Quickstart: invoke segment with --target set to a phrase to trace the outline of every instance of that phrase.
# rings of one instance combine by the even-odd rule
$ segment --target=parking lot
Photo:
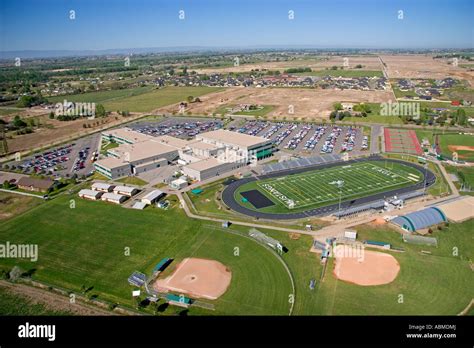
[[[178,118],[169,118],[156,122],[151,122],[141,121],[128,125],[128,127],[140,133],[156,136],[167,135],[182,138],[191,138],[201,133],[210,131],[222,128],[222,121],[214,119]]]
[[[279,122],[259,121],[249,120],[244,123],[234,122],[230,124],[228,129],[237,132],[264,137],[268,139],[272,139],[275,145],[281,150],[289,152],[298,152],[310,154],[337,154],[343,152],[356,152],[368,149],[368,138],[363,135],[362,129],[358,127],[346,126],[320,125],[314,124],[290,122]]]
[[[98,148],[100,140],[100,134],[95,134],[53,148],[38,152],[30,156],[25,157],[18,161],[8,162],[9,170],[19,170],[24,174],[35,174],[52,175],[57,178],[64,177],[70,177],[75,174],[78,176],[87,175],[93,171],[93,165],[92,156],[98,153]]]

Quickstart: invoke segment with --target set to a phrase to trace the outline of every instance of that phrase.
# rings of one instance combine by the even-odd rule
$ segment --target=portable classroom
[[[140,191],[135,187],[129,186],[116,186],[113,190],[114,193],[118,195],[122,195],[126,196],[131,197]]]

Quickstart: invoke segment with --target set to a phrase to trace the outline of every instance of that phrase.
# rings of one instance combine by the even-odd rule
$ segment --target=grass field
[[[269,105],[265,105],[260,109],[256,110],[246,111],[236,112],[235,115],[258,116],[263,116],[267,114],[274,109],[274,106]]]
[[[91,288],[90,295],[96,295],[100,299],[132,307],[134,303],[131,298],[132,287],[127,283],[127,278],[133,271],[138,270],[149,274],[158,261],[165,257],[175,258],[172,267],[185,257],[198,257],[218,260],[227,266],[232,272],[231,286],[222,297],[215,301],[216,311],[209,312],[198,308],[191,308],[190,314],[274,314],[287,315],[289,311],[288,296],[292,291],[289,277],[283,266],[269,250],[252,240],[229,232],[245,232],[249,229],[236,227],[223,231],[218,223],[204,223],[199,220],[188,219],[176,203],[166,211],[155,208],[138,211],[100,202],[94,202],[78,199],[76,195],[64,194],[0,225],[0,243],[39,244],[38,262],[34,263],[24,259],[0,259],[0,269],[7,270],[18,264],[25,271],[32,270],[34,279],[80,293],[82,287]],[[71,198],[75,200],[76,205],[74,209],[69,208]],[[169,309],[163,314],[174,314],[174,309]],[[130,248],[130,256],[125,255],[125,248]],[[239,256],[235,256],[235,248],[239,248]]]
[[[29,196],[25,196],[13,193],[4,192],[0,192],[0,221],[6,220],[22,213],[44,202],[42,199],[37,198]]]
[[[258,210],[264,212],[281,213],[291,211],[299,211],[331,204],[338,202],[341,194],[341,201],[355,199],[415,184],[423,180],[423,173],[399,163],[367,161],[367,162],[336,166],[331,168],[317,170],[275,178],[261,180],[243,185],[236,191],[235,198],[239,203],[251,209],[255,209],[250,202],[243,202],[241,193],[256,188],[276,204]],[[343,180],[343,185],[339,190],[338,183]]]
[[[452,158],[452,153],[454,149],[453,146],[469,146],[474,147],[474,136],[472,135],[462,134],[450,132],[444,132],[440,129],[430,130],[417,130],[415,131],[420,142],[420,144],[423,138],[427,138],[430,142],[430,144],[434,144],[434,134],[438,135],[440,148],[441,148],[442,155],[448,158]],[[457,150],[460,159],[465,161],[474,162],[474,151],[461,150]]]
[[[131,89],[103,91],[72,95],[53,97],[47,98],[51,102],[61,102],[65,99],[74,102],[93,102],[103,104],[108,111],[126,110],[132,112],[144,112],[151,111],[160,107],[184,101],[189,96],[198,97],[210,93],[221,90],[221,88],[207,87],[168,87],[160,89],[156,89],[149,87],[139,87]]]
[[[124,89],[104,91],[92,92],[80,94],[69,95],[50,97],[47,98],[49,102],[53,103],[62,102],[66,99],[67,101],[74,102],[89,102],[102,103],[113,100],[126,98],[143,94],[151,91],[154,88],[150,86],[146,86],[144,87],[140,87],[128,89]]]
[[[122,110],[127,110],[133,112],[147,112],[165,106],[177,103],[183,101],[185,101],[188,96],[199,97],[206,94],[216,92],[222,90],[222,88],[216,87],[167,87],[138,95],[109,101],[103,103],[106,109],[111,111]]]
[[[472,231],[474,227],[474,219],[460,224],[452,224],[441,231],[436,230],[432,235],[438,239],[438,248],[407,244],[402,241],[400,233],[386,225],[368,225],[357,226],[358,240],[368,239],[388,242],[394,246],[403,248],[405,252],[388,252],[399,261],[401,271],[393,283],[379,286],[359,286],[338,280],[333,274],[333,258],[330,258],[323,280],[321,282],[322,268],[318,254],[308,252],[312,241],[310,237],[302,235],[299,240],[292,240],[288,234],[280,232],[268,232],[271,236],[281,241],[290,251],[283,256],[293,274],[297,290],[294,313],[298,315],[455,315],[462,311],[474,296],[472,274],[469,263],[473,256]],[[316,279],[316,287],[313,291],[309,289],[310,279]],[[453,256],[453,249],[456,245],[459,249],[459,256]],[[403,294],[404,303],[398,303],[398,294]],[[422,254],[421,250],[431,251],[431,255]]]
[[[126,184],[139,186],[143,186],[149,183],[137,177],[129,176],[131,177],[126,177],[116,180],[119,182]]]
[[[331,70],[318,70],[309,72],[299,73],[293,75],[306,76],[318,76],[323,77],[321,76],[346,77],[350,78],[355,77],[383,77],[383,72],[376,70]]]

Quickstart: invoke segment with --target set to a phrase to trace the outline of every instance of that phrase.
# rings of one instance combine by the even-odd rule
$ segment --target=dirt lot
[[[359,64],[363,65],[363,70],[381,70],[382,66],[377,56],[333,56],[331,57],[321,57],[321,59],[296,60],[284,62],[266,62],[251,64],[245,64],[235,67],[235,66],[223,68],[214,68],[192,69],[199,73],[209,73],[214,72],[218,73],[239,72],[248,72],[252,70],[259,69],[278,70],[283,71],[289,68],[300,67],[309,67],[315,70],[322,70],[334,66],[342,67],[344,63],[344,58],[348,58],[349,69]]]
[[[8,139],[8,148],[11,153],[24,151],[43,146],[56,141],[66,141],[81,134],[85,135],[98,129],[102,126],[109,126],[117,123],[117,125],[126,120],[132,120],[131,117],[126,118],[119,116],[119,120],[115,120],[116,114],[105,119],[106,123],[98,125],[93,125],[93,123],[98,121],[101,122],[101,119],[94,120],[82,119],[71,121],[64,121],[52,120],[45,116],[41,117],[41,122],[44,126],[32,132],[34,133],[22,135],[14,135],[12,139]],[[91,124],[91,128],[83,128],[84,123]]]
[[[391,91],[369,91],[347,90],[340,91],[316,89],[288,88],[251,88],[238,87],[234,88],[229,88],[224,91],[211,94],[201,97],[202,102],[190,104],[187,110],[195,114],[211,114],[224,105],[235,104],[252,104],[271,105],[276,107],[266,115],[270,118],[287,116],[288,119],[305,117],[308,119],[319,119],[328,118],[335,102],[367,102],[371,103],[386,102],[394,99]],[[161,108],[160,111],[171,112],[169,113],[178,111],[178,105]],[[288,114],[290,104],[294,106],[294,114]]]
[[[474,84],[474,72],[469,72],[462,68],[453,66],[448,60],[434,59],[429,55],[382,55],[381,58],[387,66],[387,71],[389,78],[424,78],[435,79],[444,78],[450,76],[455,78],[468,80],[472,87]]]

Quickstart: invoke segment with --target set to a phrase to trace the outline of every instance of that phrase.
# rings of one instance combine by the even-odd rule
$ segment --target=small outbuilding
[[[123,195],[112,193],[104,193],[101,198],[102,202],[103,201],[109,202],[117,204],[121,204],[128,198],[124,195]]]
[[[93,184],[92,183],[91,189],[92,187],[92,190],[103,192],[112,192],[115,187],[116,186],[105,183],[99,182],[98,182]]]
[[[118,195],[122,195],[126,196],[131,197],[138,193],[139,191],[139,189],[135,187],[129,186],[122,186],[118,185],[120,186],[116,186],[113,190],[114,193]]]
[[[94,200],[98,200],[103,194],[103,192],[93,190],[85,189],[81,189],[78,194],[80,198]]]
[[[150,204],[150,205],[156,202],[165,195],[165,193],[159,190],[153,190],[145,195],[141,200],[142,202],[146,204]]]

